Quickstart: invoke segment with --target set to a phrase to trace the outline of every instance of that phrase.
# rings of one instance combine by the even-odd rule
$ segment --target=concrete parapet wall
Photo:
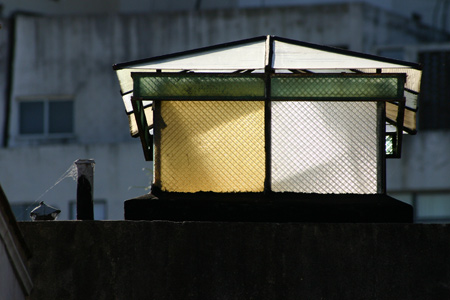
[[[231,223],[139,221],[58,221],[54,222],[23,222],[19,225],[33,254],[30,269],[35,285],[30,299],[450,299],[450,245],[448,241],[450,226],[409,224],[334,224],[270,223]]]

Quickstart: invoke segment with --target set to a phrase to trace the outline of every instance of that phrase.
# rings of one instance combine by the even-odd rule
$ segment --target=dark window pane
[[[73,101],[50,101],[49,104],[49,133],[73,133]]]
[[[44,103],[41,101],[28,101],[26,102],[21,102],[19,110],[19,123],[20,121],[19,128],[20,134],[44,134]]]
[[[420,62],[423,66],[423,73],[421,87],[421,91],[419,103],[419,110],[418,114],[419,118],[419,129],[450,129],[450,51],[430,51],[420,53],[419,58]]]

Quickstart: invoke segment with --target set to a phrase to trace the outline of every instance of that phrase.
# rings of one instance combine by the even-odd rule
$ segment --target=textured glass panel
[[[416,114],[415,112],[408,109],[404,109],[404,117],[403,124],[404,128],[414,132],[416,129]],[[386,117],[391,120],[395,122],[397,121],[398,113],[398,105],[393,103],[387,102],[386,103]]]
[[[198,74],[183,74],[152,76],[148,75],[135,74],[135,83],[134,94],[139,97],[146,97],[156,99],[186,99],[197,100],[204,99],[208,100],[219,99],[254,98],[264,99],[265,87],[263,77],[247,76],[240,75],[232,76],[226,76],[215,74],[200,75]]]
[[[44,134],[44,102],[40,101],[24,101],[20,102],[19,115],[19,128],[20,134]]]
[[[378,160],[377,123],[377,104],[373,102],[281,102],[272,102],[272,190],[278,192],[323,193],[347,193],[370,194],[377,193],[377,164]]]
[[[395,98],[399,96],[398,85],[398,78],[394,77],[362,76],[343,76],[341,73],[336,75],[290,76],[280,76],[272,77],[271,85],[272,99],[282,98],[280,99],[321,99],[344,98],[353,98],[360,100],[370,98]]]
[[[49,101],[49,133],[73,133],[73,101]]]
[[[382,73],[385,74],[402,74],[402,73],[406,75],[406,81],[404,84],[404,88],[413,91],[417,94],[420,90],[421,81],[422,75],[422,71],[418,69],[406,67],[404,67],[398,66],[400,67],[390,68],[382,68]],[[378,72],[376,68],[370,69],[365,68],[361,69],[356,69],[359,71],[365,73],[374,73]]]
[[[130,132],[132,136],[137,136],[139,133],[138,127],[136,122],[136,118],[133,112],[132,114],[128,115],[129,126],[130,128]],[[147,126],[150,128],[154,127],[153,126],[153,111],[152,106],[149,106],[144,108],[145,115],[147,122]],[[145,101],[142,102],[145,103]]]
[[[394,153],[394,145],[393,136],[391,135],[386,135],[385,144],[385,151],[386,155],[393,155]]]
[[[263,192],[265,173],[264,124],[264,102],[260,101],[161,101],[161,118],[155,117],[155,139],[160,130],[160,146],[155,145],[155,184],[160,184],[162,190],[173,192],[195,192],[202,191],[225,192]]]

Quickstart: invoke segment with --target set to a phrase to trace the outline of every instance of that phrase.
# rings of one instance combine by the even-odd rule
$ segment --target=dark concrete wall
[[[59,221],[55,222],[23,222],[19,225],[33,254],[30,269],[35,286],[30,299],[450,299],[450,226],[409,224],[345,224],[257,223],[159,222],[140,221]]]

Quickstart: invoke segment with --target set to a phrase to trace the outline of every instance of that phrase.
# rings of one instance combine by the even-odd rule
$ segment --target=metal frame
[[[145,115],[144,107],[142,102],[140,99],[136,99],[132,96],[132,101],[133,109],[136,120],[137,125],[140,139],[144,154],[145,160],[148,161],[153,161],[153,137],[151,136],[149,131],[150,129],[148,125],[147,119]]]
[[[404,85],[406,78],[405,74],[357,73],[352,74],[296,73],[287,74],[274,72],[271,60],[272,55],[268,55],[264,73],[168,73],[142,72],[132,73],[133,79],[147,76],[154,77],[185,77],[190,76],[199,77],[203,76],[240,77],[252,77],[264,80],[264,97],[248,97],[244,96],[234,97],[227,96],[223,97],[198,97],[198,95],[178,97],[167,96],[155,97],[148,97],[139,95],[139,80],[135,81],[135,89],[136,95],[132,97],[132,103],[143,149],[146,160],[153,160],[153,147],[161,141],[161,133],[155,127],[154,137],[150,135],[142,101],[147,100],[153,101],[154,124],[160,124],[160,102],[174,100],[199,101],[211,100],[254,101],[265,101],[264,131],[265,137],[266,165],[264,188],[265,193],[271,193],[271,101],[371,101],[378,103],[377,107],[378,159],[377,192],[383,195],[386,191],[386,158],[400,158],[403,127],[405,100],[403,93]],[[372,78],[397,78],[397,93],[396,97],[323,97],[277,97],[275,100],[272,96],[272,78],[279,77],[334,77],[357,78],[363,77]],[[393,142],[394,153],[386,156],[385,149],[386,138],[380,138],[386,136],[385,128],[386,122],[386,101],[398,105],[398,114],[395,121],[398,125]],[[160,158],[154,156],[156,166],[155,171],[155,181],[162,170],[158,170]],[[156,180],[154,185],[159,186]]]
[[[403,86],[406,79],[406,75],[402,73],[340,73],[336,74],[332,73],[306,73],[302,74],[294,73],[291,74],[277,73],[271,67],[267,67],[264,73],[178,73],[166,72],[162,73],[148,72],[132,72],[131,75],[134,81],[134,94],[132,98],[135,101],[171,100],[190,100],[194,101],[209,100],[207,101],[215,100],[220,101],[227,100],[250,101],[258,101],[265,100],[269,97],[275,101],[344,101],[390,101],[396,104],[395,102],[402,102],[404,107]],[[397,95],[394,97],[335,97],[313,97],[299,96],[287,97],[273,96],[269,87],[273,78],[284,78],[334,78],[338,77],[352,78],[397,78]],[[139,95],[140,83],[139,79],[143,77],[177,77],[181,78],[196,77],[253,78],[259,78],[264,82],[265,86],[261,92],[265,91],[265,95],[257,96],[249,96],[245,95],[239,96],[201,96],[197,95],[175,96],[151,96]]]
[[[364,73],[347,74],[311,73],[297,74],[299,73],[285,74],[276,73],[272,66],[271,59],[272,55],[268,55],[268,60],[266,69],[264,73],[182,73],[140,72],[132,73],[133,80],[143,77],[200,77],[211,76],[240,78],[245,77],[259,78],[264,80],[264,97],[250,97],[246,96],[236,97],[225,96],[225,97],[216,96],[212,97],[202,96],[189,96],[177,97],[169,96],[153,97],[140,96],[138,92],[140,87],[139,80],[135,80],[136,84],[134,89],[137,93],[132,98],[132,103],[141,142],[143,147],[145,160],[153,160],[153,144],[149,129],[141,101],[148,100],[154,101],[159,100],[189,100],[193,101],[212,100],[256,101],[266,101],[265,115],[266,123],[266,137],[270,143],[270,105],[271,101],[377,101],[384,102],[388,101],[398,106],[398,114],[395,122],[384,117],[386,121],[396,126],[397,130],[393,141],[394,154],[385,156],[388,158],[400,158],[401,154],[405,101],[403,94],[404,90],[405,74],[387,73],[374,73],[370,74]],[[273,98],[271,90],[271,86],[272,78],[280,78],[283,77],[295,77],[299,78],[310,77],[318,77],[323,78],[330,77],[359,78],[363,77],[370,78],[397,78],[397,97],[392,98],[380,97],[303,97],[279,97]],[[266,148],[266,152],[270,154],[270,148]],[[270,171],[268,171],[266,176],[270,177]],[[269,182],[265,186],[270,187]]]
[[[249,78],[260,79],[261,83],[265,84],[265,73],[200,73],[164,72],[154,73],[156,72],[132,72],[131,74],[134,84],[134,94],[133,98],[136,100],[193,100],[197,101],[204,100],[219,100],[260,101],[265,99],[264,91],[265,87],[263,86],[261,90],[261,96],[250,96],[246,95],[238,96],[201,96],[197,95],[185,96],[144,96],[139,94],[140,86],[139,78],[158,77],[191,78],[211,77],[234,78]]]
[[[278,41],[319,50],[361,58],[383,62],[403,65],[414,69],[421,70],[420,64],[408,62],[400,60],[383,57],[364,53],[356,52],[349,50],[305,42],[271,35],[267,36],[266,35],[225,43],[178,52],[149,58],[130,61],[113,65],[113,70],[127,69],[126,68],[141,64],[145,64],[163,60],[175,59],[182,56],[199,54],[207,51],[211,51],[230,47],[242,45],[247,43],[251,43],[270,40],[269,48],[273,49],[273,41]]]

